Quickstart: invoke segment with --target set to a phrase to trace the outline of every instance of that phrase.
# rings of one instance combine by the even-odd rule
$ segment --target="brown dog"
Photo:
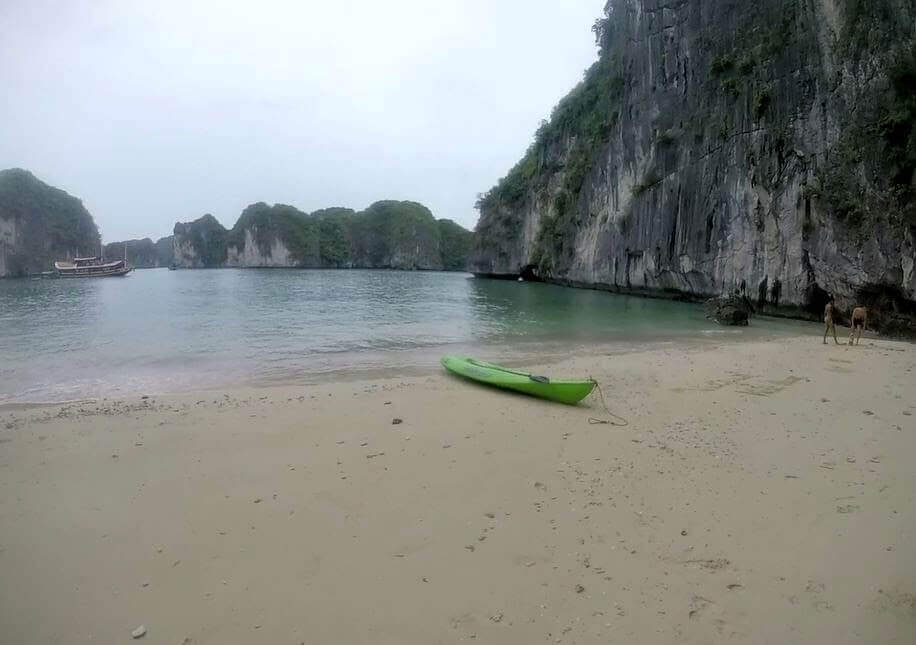
[[[832,331],[835,342],[838,346],[838,341],[836,331],[836,327],[834,321],[834,311],[833,298],[831,297],[825,307],[824,316],[825,330],[823,340],[823,344],[827,344],[827,336],[830,331]]]
[[[867,322],[867,309],[864,307],[857,307],[852,311],[851,322],[851,331],[848,344],[853,346],[853,338],[855,335],[855,344],[857,345],[863,331],[865,330]]]

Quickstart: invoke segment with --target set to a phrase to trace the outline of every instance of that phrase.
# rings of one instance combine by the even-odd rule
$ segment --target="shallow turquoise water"
[[[221,385],[272,382],[310,382],[334,374],[371,369],[406,370],[436,365],[439,355],[448,352],[479,352],[491,357],[531,355],[543,351],[561,352],[590,343],[632,345],[687,336],[778,334],[811,330],[802,322],[755,319],[752,329],[724,329],[704,319],[701,306],[539,284],[474,279],[467,274],[379,271],[232,270],[141,270],[125,278],[61,280],[0,280],[0,402],[56,400],[146,392],[158,393]]]

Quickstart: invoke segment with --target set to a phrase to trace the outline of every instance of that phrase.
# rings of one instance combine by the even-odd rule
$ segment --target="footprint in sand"
[[[715,572],[724,569],[730,565],[730,560],[723,558],[718,558],[716,559],[700,559],[683,561],[683,564],[696,565],[705,570]]]
[[[461,615],[452,617],[449,619],[449,623],[452,629],[471,630],[476,630],[479,624],[474,615],[470,613],[465,613]]]
[[[540,556],[518,555],[513,558],[513,564],[530,568],[538,564],[545,564],[551,561],[550,557]]]
[[[758,396],[770,396],[784,390],[798,382],[806,380],[805,377],[791,376],[780,380],[770,380],[763,384],[749,384],[742,388],[735,389],[737,393],[748,394]]]
[[[701,617],[703,613],[709,606],[715,604],[712,600],[699,596],[693,596],[689,608],[688,617],[691,619],[695,619]]]
[[[716,379],[708,381],[702,385],[674,388],[670,391],[679,392],[694,391],[709,392],[716,391],[728,386],[743,382],[753,378],[751,375],[739,374],[734,374],[732,379]]]

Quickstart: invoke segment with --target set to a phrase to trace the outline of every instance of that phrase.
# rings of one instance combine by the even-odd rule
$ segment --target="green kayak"
[[[469,358],[450,356],[446,356],[441,359],[442,366],[450,372],[486,384],[527,394],[570,405],[574,405],[589,395],[595,386],[594,380],[572,381],[554,381],[542,376],[537,376]]]

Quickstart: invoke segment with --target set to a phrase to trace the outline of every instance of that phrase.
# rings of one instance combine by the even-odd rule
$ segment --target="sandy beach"
[[[0,643],[141,643],[179,645],[247,643],[696,643],[916,643],[916,345],[868,338],[858,347],[823,345],[816,335],[786,339],[666,344],[646,351],[611,355],[599,349],[532,371],[599,379],[611,410],[630,421],[626,427],[588,423],[590,417],[607,418],[596,396],[572,408],[474,386],[431,366],[428,375],[342,383],[0,409]],[[131,631],[142,625],[147,634],[132,642]]]

